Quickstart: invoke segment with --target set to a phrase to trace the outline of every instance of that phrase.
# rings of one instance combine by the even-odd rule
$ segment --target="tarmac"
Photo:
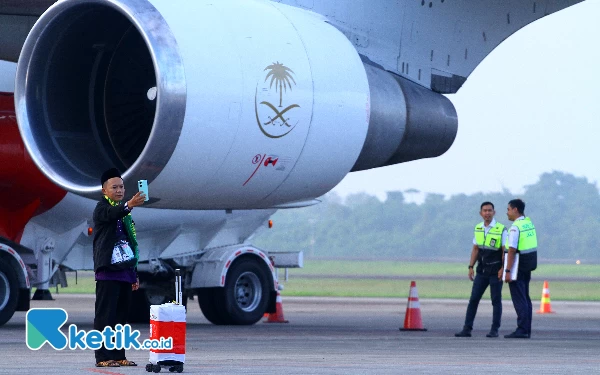
[[[467,300],[420,299],[420,306],[425,332],[405,332],[398,329],[403,325],[407,301],[399,298],[343,298],[287,297],[283,296],[283,309],[287,324],[265,324],[260,322],[252,326],[214,326],[204,319],[196,301],[188,302],[186,355],[183,373],[194,374],[389,374],[411,373],[428,374],[478,373],[551,374],[600,373],[600,302],[552,302],[553,314],[536,314],[540,301],[534,301],[533,331],[531,339],[504,339],[502,335],[512,332],[516,326],[516,316],[511,303],[505,301],[500,338],[485,338],[491,323],[492,310],[490,300],[482,300],[476,320],[472,338],[455,338],[453,334],[462,328]],[[149,352],[130,350],[127,358],[137,362],[140,367],[94,368],[94,356],[91,350],[55,350],[47,344],[37,351],[29,350],[25,343],[25,312],[18,312],[7,324],[0,328],[0,374],[144,374]],[[79,329],[92,330],[94,295],[54,295],[55,301],[32,301],[32,307],[60,307],[67,310],[69,318],[63,328],[75,323]],[[147,338],[148,325],[133,325]]]

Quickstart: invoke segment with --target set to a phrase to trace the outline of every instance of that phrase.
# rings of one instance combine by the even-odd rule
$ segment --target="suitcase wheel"
[[[170,373],[171,372],[175,372],[179,373],[183,372],[183,365],[177,365],[169,368]]]

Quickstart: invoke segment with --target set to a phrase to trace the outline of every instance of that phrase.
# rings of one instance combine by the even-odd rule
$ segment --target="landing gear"
[[[0,327],[10,320],[16,310],[19,297],[19,287],[17,275],[8,262],[4,262],[0,257]]]
[[[49,301],[54,300],[51,293],[48,289],[43,289],[37,288],[33,295],[32,300],[42,300]]]
[[[202,312],[208,321],[216,325],[223,325],[230,324],[223,308],[224,304],[222,301],[222,292],[223,288],[200,288],[198,291],[198,302]]]
[[[221,325],[229,324],[236,325],[252,325],[261,319],[268,306],[270,286],[270,272],[262,260],[252,257],[245,257],[237,260],[228,271],[224,288],[203,288],[198,291],[198,298],[200,307],[206,318],[214,324]]]
[[[132,297],[128,319],[128,323],[149,323],[150,319],[150,304],[146,296],[145,289],[141,288],[137,290],[132,292]]]

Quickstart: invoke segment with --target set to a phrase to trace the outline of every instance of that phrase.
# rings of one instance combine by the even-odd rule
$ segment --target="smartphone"
[[[138,190],[143,193],[145,194],[145,201],[148,201],[149,199],[148,187],[147,180],[139,180],[138,183]]]

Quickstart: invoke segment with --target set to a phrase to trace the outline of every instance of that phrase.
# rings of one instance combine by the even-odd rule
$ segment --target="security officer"
[[[531,334],[532,312],[532,305],[529,293],[529,287],[531,276],[531,272],[537,268],[537,237],[535,228],[529,217],[524,216],[525,203],[520,199],[514,199],[508,202],[507,215],[509,220],[514,221],[509,231],[509,238],[506,245],[507,253],[506,255],[507,261],[505,280],[509,285],[512,300],[517,316],[517,328],[513,333],[503,336],[506,338],[530,338]],[[516,280],[512,280],[511,275],[516,272]],[[519,256],[518,265],[515,264],[515,258]],[[518,269],[514,269],[512,265],[515,265]]]
[[[482,296],[489,285],[493,309],[493,321],[490,332],[485,337],[498,337],[498,330],[501,324],[502,306],[501,292],[502,288],[503,248],[506,242],[507,234],[505,226],[494,219],[495,212],[493,203],[485,201],[480,205],[480,214],[484,221],[476,225],[469,267],[469,280],[474,281],[464,324],[462,331],[455,334],[456,337],[470,337],[479,303]],[[474,279],[473,265],[477,262],[476,274]]]

